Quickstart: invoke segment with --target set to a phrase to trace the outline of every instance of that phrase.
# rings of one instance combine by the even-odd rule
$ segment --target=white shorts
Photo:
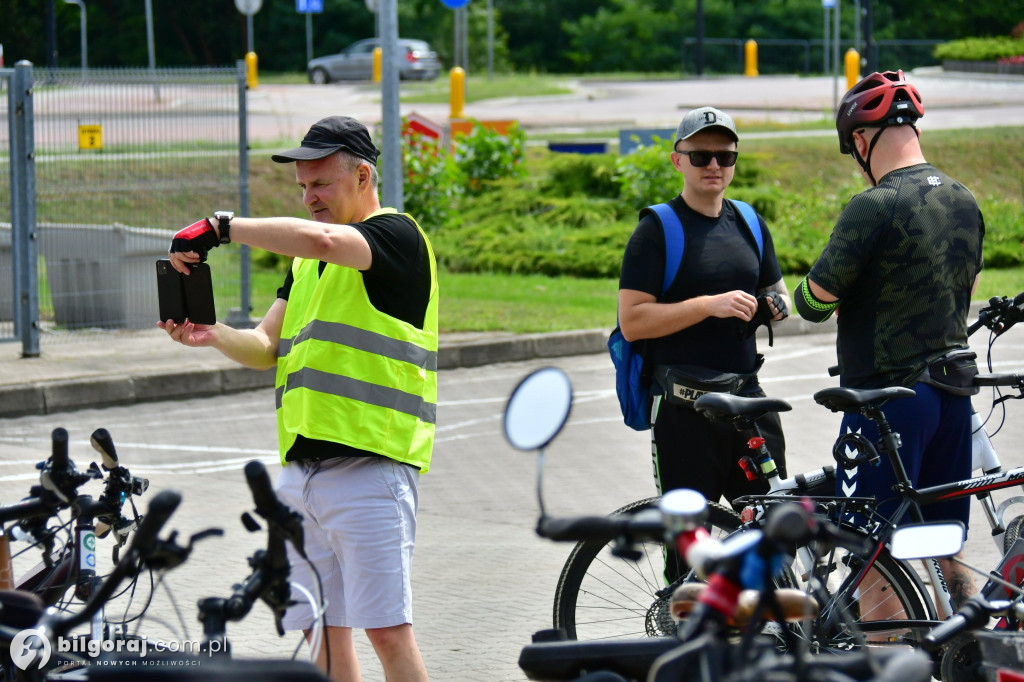
[[[326,625],[365,629],[395,626],[412,622],[411,589],[411,566],[415,537],[419,471],[413,467],[382,456],[332,458],[321,462],[292,462],[283,467],[275,487],[281,501],[303,516],[305,552],[319,574],[326,605]],[[287,630],[309,630],[313,621],[313,612],[307,600],[294,589],[291,596],[300,602],[289,608],[283,622]],[[306,562],[288,544],[292,581],[300,583],[315,595],[315,576]]]

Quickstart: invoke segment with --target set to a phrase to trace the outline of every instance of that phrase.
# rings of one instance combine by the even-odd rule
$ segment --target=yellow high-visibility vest
[[[307,438],[345,444],[419,467],[423,474],[429,469],[434,437],[437,405],[438,293],[435,257],[426,234],[416,225],[424,239],[430,262],[430,296],[422,329],[378,311],[369,301],[361,271],[329,263],[318,277],[319,260],[295,258],[292,265],[293,282],[281,330],[275,389],[280,458],[282,462],[299,434]],[[395,209],[381,209],[373,214],[394,213]]]

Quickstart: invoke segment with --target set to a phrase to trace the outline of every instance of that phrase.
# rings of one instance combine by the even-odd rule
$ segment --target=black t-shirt
[[[666,261],[664,232],[657,216],[651,211],[642,212],[640,221],[627,246],[623,260],[619,288],[642,291],[659,298],[659,302],[677,302],[704,295],[712,295],[734,290],[742,290],[752,295],[775,284],[782,278],[770,233],[761,218],[757,227],[763,234],[763,257],[759,260],[756,242],[731,203],[725,200],[721,216],[711,218],[692,210],[679,195],[667,203],[676,211],[683,226],[685,239],[683,259],[677,275],[664,297],[660,297]],[[756,368],[756,341],[754,337],[743,339],[740,333],[747,324],[738,318],[711,318],[668,336],[647,340],[647,360],[657,365],[691,364],[728,372],[745,373]]]
[[[412,220],[404,214],[391,213],[374,216],[361,223],[351,224],[367,239],[372,255],[371,269],[362,272],[370,303],[379,311],[422,329],[429,301],[431,280],[429,256],[426,243]],[[338,443],[308,439],[300,434],[285,458],[289,461],[304,459],[322,459],[345,456],[370,456],[376,454]],[[290,268],[283,285],[278,291],[278,297],[287,300],[294,279]],[[321,276],[327,263],[320,261],[319,271]]]
[[[879,388],[896,385],[913,386],[929,361],[952,349],[967,347],[967,318],[973,284],[983,265],[984,220],[974,197],[964,185],[928,164],[919,164],[892,171],[881,178],[877,185],[854,197],[843,211],[819,260],[814,264],[808,278],[839,299],[837,347],[841,370],[841,385],[857,388]]]
[[[372,261],[370,269],[362,273],[370,302],[377,310],[422,329],[430,293],[430,266],[426,244],[412,220],[404,214],[392,213],[374,216],[361,223],[352,224],[364,237],[370,246]],[[293,280],[292,272],[290,268],[283,285],[278,291],[277,297],[287,301]],[[319,271],[321,275],[327,263],[321,261]]]

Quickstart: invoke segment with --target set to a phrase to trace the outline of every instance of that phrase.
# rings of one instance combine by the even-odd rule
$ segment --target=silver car
[[[379,43],[376,38],[362,40],[354,43],[340,53],[316,58],[308,62],[307,70],[309,81],[314,84],[324,84],[340,80],[368,80],[372,78],[373,60],[373,52]],[[406,80],[413,79],[433,80],[440,74],[441,63],[437,55],[426,41],[409,39],[399,39],[399,77]]]

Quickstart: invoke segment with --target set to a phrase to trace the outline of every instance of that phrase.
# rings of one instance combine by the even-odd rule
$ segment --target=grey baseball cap
[[[689,111],[684,117],[677,128],[673,146],[679,141],[687,139],[701,131],[716,128],[723,130],[728,134],[738,143],[738,135],[732,117],[718,109],[708,106]]]

